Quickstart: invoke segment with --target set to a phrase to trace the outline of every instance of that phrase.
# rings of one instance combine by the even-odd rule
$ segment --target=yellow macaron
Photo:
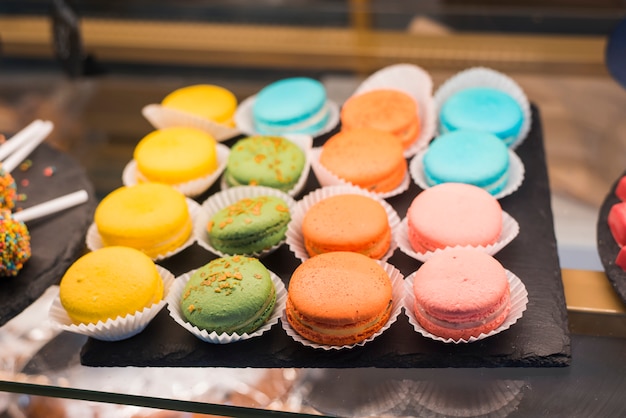
[[[142,138],[135,148],[134,155],[138,171],[137,180],[159,182],[174,185],[198,179],[211,174],[218,168],[216,141],[210,134],[192,127],[171,127],[154,131]]]
[[[207,84],[199,84],[185,87],[176,90],[167,95],[162,101],[161,104],[166,107],[176,109],[185,112],[222,124],[229,126],[234,126],[233,118],[237,107],[237,100],[233,93],[223,87]]]
[[[95,323],[133,314],[162,300],[164,291],[163,282],[155,265],[151,259],[139,251],[128,247],[114,246],[100,249],[89,253],[83,256],[70,266],[61,280],[60,285],[60,302],[74,323]]]
[[[119,245],[131,247],[141,251],[153,259],[179,247],[191,236],[192,222],[186,200],[184,195],[169,185],[158,183],[142,183],[132,186],[127,186],[116,189],[104,198],[97,207],[94,216],[94,220],[104,246],[114,246]]]

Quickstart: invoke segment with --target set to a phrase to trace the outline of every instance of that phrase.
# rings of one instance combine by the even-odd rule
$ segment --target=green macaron
[[[237,254],[250,255],[259,253],[278,244],[284,239],[291,216],[288,204],[283,199],[273,196],[265,195],[263,196],[244,198],[216,212],[210,220],[207,226],[207,233],[210,244],[217,250],[224,254],[232,255]]]
[[[260,185],[275,188],[286,192],[290,190],[296,185],[305,166],[306,159],[304,151],[286,138],[273,136],[252,136],[240,140],[233,145],[229,154],[225,171],[225,179],[228,186],[251,185]]]
[[[276,291],[269,272],[258,259],[238,255],[215,259],[194,272],[187,283],[180,301],[183,315],[188,322],[201,329],[211,332],[234,334],[251,333],[263,325],[271,315],[276,301]]]

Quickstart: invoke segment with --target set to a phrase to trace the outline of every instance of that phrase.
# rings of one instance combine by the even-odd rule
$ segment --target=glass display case
[[[626,169],[625,124],[626,92],[607,70],[605,54],[609,36],[626,15],[624,2],[446,1],[407,2],[403,1],[149,1],[106,2],[6,1],[0,6],[0,132],[10,137],[36,118],[53,121],[55,129],[31,157],[32,167],[15,171],[18,190],[26,195],[23,206],[78,187],[89,190],[90,202],[71,213],[32,224],[38,254],[53,254],[42,273],[30,274],[18,286],[7,279],[0,282],[0,417],[79,416],[178,417],[223,416],[438,416],[491,417],[551,415],[558,416],[623,416],[626,363],[626,309],[621,289],[626,278],[606,263],[617,255],[606,224],[608,205],[614,203],[613,188]],[[398,64],[418,65],[432,80],[432,95],[449,79],[468,68],[486,67],[507,75],[519,85],[530,102],[532,121],[527,139],[515,150],[526,168],[521,188],[500,202],[520,222],[520,235],[496,257],[524,281],[530,297],[523,318],[502,334],[464,345],[430,341],[415,333],[403,311],[381,338],[347,350],[317,350],[292,341],[279,323],[259,340],[220,345],[201,342],[174,323],[165,308],[142,334],[120,342],[104,342],[55,328],[48,317],[64,269],[85,251],[84,238],[99,200],[123,184],[122,175],[139,140],[154,129],[142,111],[179,87],[204,83],[226,87],[242,102],[273,81],[297,75],[321,80],[330,99],[341,106],[373,73]],[[161,263],[177,276],[210,261],[215,255],[196,245]],[[285,245],[264,260],[286,285],[299,261]],[[387,199],[403,219],[410,201],[421,189],[412,181],[405,194]],[[422,264],[398,250],[389,261],[408,276]],[[297,200],[320,186],[313,170]],[[195,199],[200,203],[221,189],[218,182]],[[335,131],[313,139],[313,146],[321,146]],[[235,137],[223,142],[232,147]]]

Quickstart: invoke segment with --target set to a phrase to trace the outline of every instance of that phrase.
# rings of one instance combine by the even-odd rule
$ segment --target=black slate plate
[[[496,256],[504,266],[522,279],[529,293],[529,304],[523,317],[510,329],[492,337],[470,344],[447,344],[427,339],[416,333],[404,315],[379,337],[363,346],[348,350],[323,351],[303,346],[290,338],[279,324],[260,337],[227,345],[215,345],[202,342],[175,323],[165,308],[141,334],[127,340],[116,342],[105,342],[89,339],[81,350],[81,364],[91,366],[161,366],[165,367],[198,366],[225,367],[305,367],[338,368],[361,367],[401,368],[436,367],[498,367],[503,366],[552,367],[569,365],[571,356],[566,307],[556,246],[540,118],[537,108],[533,106],[533,124],[529,136],[517,150],[527,169],[524,183],[515,193],[500,200],[503,208],[520,223],[520,235]],[[214,256],[195,245],[161,264],[177,275],[208,262]],[[287,247],[283,246],[262,260],[267,267],[281,277],[288,284],[289,277],[299,263]],[[413,183],[407,192],[388,200],[403,218],[411,201],[421,190]],[[389,261],[407,275],[417,270],[421,263],[397,251]],[[319,186],[312,173],[302,195]],[[212,187],[201,200],[218,189]]]
[[[620,250],[619,246],[613,237],[607,222],[610,210],[613,205],[621,201],[615,194],[615,190],[620,178],[618,178],[613,185],[601,206],[598,217],[596,239],[597,237],[597,247],[600,258],[606,274],[611,284],[622,300],[626,303],[626,272],[614,263]],[[626,174],[626,171],[621,177]]]
[[[21,312],[39,297],[51,285],[58,283],[65,270],[83,252],[86,231],[92,218],[95,202],[93,187],[82,167],[68,155],[44,143],[35,150],[29,158],[33,164],[26,172],[16,168],[12,174],[16,181],[18,192],[26,194],[28,199],[17,203],[18,207],[26,208],[77,190],[86,189],[90,197],[89,202],[64,211],[26,223],[31,236],[32,256],[16,277],[0,278],[0,326]],[[47,166],[54,167],[55,171],[53,175],[48,177],[42,173]],[[28,179],[28,185],[21,185],[22,179]]]

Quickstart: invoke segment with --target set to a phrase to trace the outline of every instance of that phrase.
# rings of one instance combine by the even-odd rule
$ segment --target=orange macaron
[[[420,132],[421,126],[418,110],[418,104],[412,97],[402,91],[391,89],[377,89],[353,96],[345,102],[340,115],[343,130],[367,127],[391,133],[400,139],[403,147],[408,148],[417,138]]]
[[[400,186],[407,173],[407,163],[404,157],[402,144],[398,138],[389,133],[371,128],[358,128],[339,132],[330,138],[322,147],[319,159],[319,163],[336,176],[361,188],[378,193],[389,192]]]
[[[356,194],[339,194],[322,200],[311,206],[303,217],[302,224],[302,234],[306,250],[311,257],[320,254],[335,251],[349,251],[361,253],[371,258],[378,259],[382,258],[390,248],[392,233],[387,214],[384,207],[376,200],[367,196]]]
[[[374,260],[361,254],[350,252],[331,252],[312,257],[300,265],[294,272],[290,279],[286,307],[286,316],[289,323],[296,332],[306,339],[319,344],[336,346],[356,344],[372,336],[384,326],[391,315],[392,303],[392,283],[386,271]]]

